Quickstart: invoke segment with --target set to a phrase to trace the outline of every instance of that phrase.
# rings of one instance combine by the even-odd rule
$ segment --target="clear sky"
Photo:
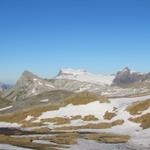
[[[14,82],[24,70],[29,70],[43,77],[50,77],[56,74],[60,68],[83,68],[95,73],[114,73],[123,67],[128,66],[132,69],[135,70],[146,72],[150,71],[150,0],[0,0],[0,82]]]

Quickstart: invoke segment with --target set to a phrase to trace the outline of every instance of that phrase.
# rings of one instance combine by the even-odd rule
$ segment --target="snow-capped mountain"
[[[106,90],[106,89],[112,81],[111,76],[109,76],[95,75],[86,71],[80,70],[74,71],[76,70],[61,70],[58,76],[55,78],[48,80],[43,79],[32,73],[28,71],[24,71],[20,78],[14,87],[8,90],[3,92],[2,96],[7,99],[16,101],[17,100],[22,100],[32,96],[34,96],[47,91],[60,90],[64,90],[68,91],[77,92],[87,91],[97,93],[101,93],[101,92]],[[65,78],[66,76],[66,80]]]
[[[115,77],[114,75],[108,75],[94,74],[90,73],[85,70],[81,70],[67,69],[61,69],[57,76],[54,78],[59,79],[64,79],[75,80],[83,82],[87,82],[96,84],[105,85],[111,85]]]

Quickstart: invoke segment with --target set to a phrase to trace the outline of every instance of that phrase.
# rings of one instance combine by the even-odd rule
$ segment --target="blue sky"
[[[21,0],[0,0],[0,81],[5,82],[15,82],[16,80],[24,70],[29,70],[43,77],[50,77],[55,75],[60,68],[83,68],[95,73],[113,73],[128,65],[131,69],[146,72],[150,71],[150,11],[150,0]]]

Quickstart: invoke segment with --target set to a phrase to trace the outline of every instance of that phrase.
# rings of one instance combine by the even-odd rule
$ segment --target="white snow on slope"
[[[67,69],[62,69],[58,75],[57,77],[56,75],[56,79],[65,79],[76,80],[84,82],[88,82],[92,83],[106,85],[104,84],[111,85],[113,80],[114,80],[115,76],[113,75],[98,75],[90,73],[85,70],[81,70]]]
[[[129,118],[132,117],[126,110],[127,107],[133,103],[139,101],[143,101],[150,98],[150,94],[149,96],[138,97],[132,98],[117,98],[109,99],[110,101],[110,103],[100,103],[99,101],[95,101],[84,105],[74,105],[70,104],[64,107],[59,108],[59,110],[50,111],[44,112],[39,117],[39,119],[43,119],[57,117],[69,117],[79,115],[83,116],[81,117],[88,115],[93,115],[99,119],[100,121],[104,121],[103,116],[104,115],[106,111],[112,112],[114,107],[118,108],[117,109],[117,116],[113,118],[113,120],[118,119],[123,119],[126,121],[128,121]]]
[[[129,121],[128,119],[133,116],[126,111],[126,108],[130,105],[135,102],[140,102],[145,100],[150,99],[150,95],[146,96],[130,98],[121,98],[109,99],[111,103],[112,106],[117,107],[117,116],[112,119],[111,121],[117,120],[118,119],[122,119],[125,121],[123,125],[118,125],[108,129],[82,129],[81,131],[98,132],[107,132],[119,134],[126,134],[131,136],[131,138],[128,143],[129,144],[128,146],[134,149],[134,148],[137,150],[149,150],[150,148],[150,129],[147,129],[143,130],[140,126],[140,124]],[[142,112],[142,114],[148,113],[149,112],[150,114],[150,110],[148,107],[148,109]],[[141,116],[139,115],[135,115],[134,117]]]
[[[58,110],[52,111],[43,112],[41,116],[39,116],[39,119],[43,119],[57,117],[69,117],[79,115],[84,116],[89,115],[91,115],[89,114],[94,115],[101,120],[103,120],[103,115],[104,115],[106,111],[111,111],[113,110],[113,106],[112,108],[111,104],[107,103],[100,103],[99,101],[95,101],[84,105],[74,105],[70,104],[64,107],[62,107]]]
[[[12,108],[14,106],[6,106],[8,107],[0,108],[0,111],[2,111]]]
[[[76,142],[78,143],[70,146],[72,147],[68,148],[68,150],[129,150],[126,146],[126,144],[110,144],[102,143],[91,140],[80,139]]]
[[[148,129],[142,130],[138,132],[135,132],[132,136],[132,137],[129,141],[128,143],[129,147],[133,147],[133,145],[136,149],[137,150],[146,150],[144,149],[149,150],[150,148],[150,128]]]
[[[40,100],[40,102],[44,103],[49,101],[49,99],[42,99],[44,100]]]
[[[128,120],[129,118],[133,117],[130,113],[126,111],[126,108],[130,105],[131,105],[135,102],[140,102],[145,100],[150,99],[150,95],[146,96],[130,98],[115,98],[109,99],[111,103],[100,103],[97,101],[83,105],[74,105],[70,104],[66,106],[59,109],[59,110],[43,112],[39,118],[40,119],[58,117],[65,117],[69,118],[72,116],[79,115],[84,116],[89,115],[93,115],[99,119],[98,122],[109,122],[109,121],[104,119],[103,116],[104,115],[106,111],[112,112],[114,107],[118,108],[117,109],[115,113],[117,114],[110,122],[120,119],[124,120],[124,122],[122,125],[118,125],[111,128],[103,129],[82,129],[82,131],[99,132],[109,132],[119,134],[127,134],[131,136],[131,138],[129,141],[129,147],[135,148],[139,148],[139,150],[144,149],[150,149],[150,136],[149,138],[150,133],[150,129],[143,130],[140,126],[140,124],[132,122]],[[72,121],[70,125],[84,125],[86,122],[79,119],[74,122],[74,124]],[[142,112],[142,114],[144,114],[150,112],[150,111],[149,107],[148,109]],[[135,115],[134,117],[141,116],[139,115]]]
[[[32,150],[34,149],[24,148],[20,147],[11,145],[9,144],[0,144],[0,149],[3,150]]]
[[[33,116],[29,115],[25,118],[26,121],[30,121],[33,117],[34,118]]]
[[[17,128],[21,126],[21,125],[17,123],[13,123],[5,122],[0,122],[0,128],[5,128],[3,127],[12,128],[12,127]]]

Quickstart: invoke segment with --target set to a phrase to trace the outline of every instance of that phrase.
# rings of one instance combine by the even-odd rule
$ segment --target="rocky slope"
[[[28,97],[34,96],[46,91],[56,90],[55,89],[55,87],[51,84],[45,80],[39,77],[28,71],[25,71],[17,82],[15,86],[12,88],[4,92],[3,93],[3,97],[4,97],[10,100],[15,101],[24,99]]]
[[[75,80],[65,79],[52,79],[48,81],[56,87],[56,89],[67,90],[75,92],[79,92],[86,91],[98,93],[105,90],[108,86],[104,85],[100,85],[100,84],[93,83],[82,81]]]
[[[25,99],[29,97],[31,97],[47,91],[60,90],[65,90],[69,91],[76,92],[88,91],[98,93],[105,90],[106,89],[108,85],[104,84],[100,84],[95,82],[94,83],[90,81],[86,82],[87,81],[82,81],[71,79],[59,79],[59,77],[58,77],[48,80],[43,79],[39,77],[28,71],[25,71],[17,82],[15,86],[12,88],[8,90],[3,92],[3,97],[12,101],[17,101]]]

